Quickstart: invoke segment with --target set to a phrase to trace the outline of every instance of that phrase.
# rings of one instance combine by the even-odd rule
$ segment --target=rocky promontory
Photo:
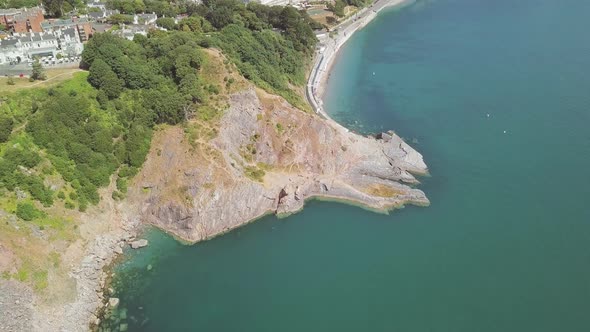
[[[220,120],[216,137],[207,142],[195,142],[179,128],[171,127],[158,132],[153,142],[150,156],[136,180],[135,193],[142,220],[165,230],[189,242],[197,242],[231,230],[268,213],[287,214],[300,210],[308,198],[322,197],[358,203],[373,209],[386,210],[408,204],[428,205],[429,201],[422,191],[412,186],[418,183],[413,174],[427,174],[427,168],[420,154],[392,132],[383,133],[374,137],[365,137],[351,132],[330,120],[297,110],[280,98],[252,87],[230,96],[229,106]]]

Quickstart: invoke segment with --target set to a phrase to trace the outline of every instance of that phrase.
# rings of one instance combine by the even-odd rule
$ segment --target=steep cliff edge
[[[421,155],[392,132],[381,134],[376,138],[357,135],[327,120],[295,109],[280,98],[251,87],[229,96],[229,107],[220,118],[217,136],[207,141],[195,141],[180,128],[171,126],[157,133],[152,143],[152,150],[130,193],[141,212],[140,218],[189,242],[196,242],[221,234],[268,213],[287,214],[300,210],[308,198],[323,197],[353,202],[378,210],[386,210],[406,204],[428,205],[429,201],[421,190],[410,187],[418,182],[412,174],[426,174],[427,169]]]

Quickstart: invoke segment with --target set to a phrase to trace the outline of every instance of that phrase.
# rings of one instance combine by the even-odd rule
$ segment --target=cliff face
[[[429,203],[423,192],[408,185],[419,183],[412,174],[423,174],[428,172],[421,155],[391,132],[379,135],[379,139],[356,135],[331,121],[294,109],[282,99],[250,87],[229,97],[229,106],[219,122],[216,137],[209,140],[194,140],[181,129],[174,127],[158,131],[152,143],[152,150],[128,197],[133,197],[141,212],[141,219],[192,243],[203,240],[235,228],[267,213],[287,214],[300,210],[306,199],[319,196],[355,202],[374,209],[385,210],[408,203],[425,205]]]

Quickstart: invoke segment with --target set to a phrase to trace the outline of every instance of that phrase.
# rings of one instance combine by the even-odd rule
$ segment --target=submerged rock
[[[119,317],[121,320],[126,320],[127,318],[127,310],[126,308],[123,308],[120,310]]]

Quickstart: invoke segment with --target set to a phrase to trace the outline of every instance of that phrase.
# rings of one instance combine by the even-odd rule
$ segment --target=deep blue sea
[[[393,129],[423,154],[432,174],[420,186],[432,200],[430,208],[408,207],[385,216],[338,203],[312,202],[299,214],[280,220],[270,216],[218,238],[188,247],[157,231],[149,232],[150,247],[128,253],[113,283],[122,304],[109,326],[127,325],[129,331],[431,331],[465,332],[526,331],[590,331],[590,123],[590,0],[420,0],[411,6],[383,13],[347,43],[334,66],[325,100],[329,113],[340,123],[364,133]]]

